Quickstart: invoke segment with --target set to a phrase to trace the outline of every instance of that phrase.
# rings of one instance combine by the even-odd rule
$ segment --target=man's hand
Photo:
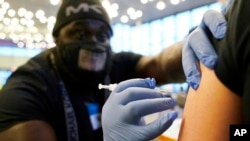
[[[199,65],[199,61],[205,65],[207,67],[212,69],[216,66],[218,59],[217,53],[216,53],[214,48],[210,40],[211,35],[217,39],[222,39],[224,36],[226,32],[227,24],[226,20],[223,14],[217,11],[213,10],[208,10],[204,15],[201,24],[192,32],[191,33],[186,40],[182,50],[182,60],[184,71],[187,81],[187,82],[193,89],[197,89],[199,85],[201,76],[200,74]]]
[[[145,141],[154,139],[170,127],[172,123],[177,116],[177,112],[171,112],[165,115],[146,125],[143,118],[146,115],[154,113],[159,112],[172,108],[176,105],[176,101],[173,99],[164,97],[162,94],[152,89],[155,87],[155,80],[147,78],[148,79],[133,79],[121,82],[114,90],[109,97],[104,106],[102,110],[102,124],[104,135],[104,141]]]

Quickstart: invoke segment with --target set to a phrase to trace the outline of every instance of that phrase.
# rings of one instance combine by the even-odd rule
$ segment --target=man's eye
[[[105,41],[109,40],[109,36],[105,34],[101,34],[97,36],[97,40],[100,42],[107,42]]]
[[[81,31],[79,33],[79,39],[82,40],[86,40],[86,36],[85,32]]]

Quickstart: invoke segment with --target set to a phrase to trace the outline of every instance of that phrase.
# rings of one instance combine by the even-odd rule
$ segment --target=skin
[[[161,84],[171,83],[176,82],[176,83],[181,82],[185,82],[185,78],[184,73],[182,66],[182,47],[183,43],[182,41],[174,44],[162,50],[158,55],[152,56],[145,56],[141,58],[136,67],[136,72],[138,76],[136,77],[140,77],[142,78],[147,77],[151,77],[155,78],[158,85]]]
[[[108,28],[103,22],[95,20],[78,20],[70,23],[62,28],[59,33],[59,36],[55,38],[55,42],[57,45],[61,43],[76,43],[80,41],[95,42],[101,43],[101,44],[105,46],[110,45],[110,38],[111,34]],[[86,70],[93,71],[98,71],[102,70],[105,66],[105,63],[107,58],[107,54],[105,53],[100,53],[92,52],[87,50],[81,49],[79,53],[78,64],[79,67]]]
[[[229,141],[230,134],[229,129],[230,124],[239,124],[243,123],[242,98],[234,93],[229,89],[222,83],[220,81],[216,76],[213,70],[207,68],[201,64],[201,73],[202,75],[200,85],[197,90],[190,89],[188,93],[185,105],[178,141]]]
[[[43,121],[35,120],[31,120],[33,121],[29,121],[17,124],[10,128],[0,133],[0,140],[7,141],[56,141],[56,137],[53,129],[49,124]]]
[[[179,42],[163,50],[159,55],[153,56],[146,56],[141,58],[136,66],[136,71],[137,77],[143,77],[141,78],[150,77],[154,77],[159,84],[161,83],[178,82],[184,82],[185,80],[184,72],[183,72],[181,60],[181,52],[182,42]],[[110,45],[110,40],[111,34],[109,29],[106,24],[100,21],[87,19],[81,20],[73,21],[62,28],[59,33],[57,37],[55,37],[55,44],[66,43],[73,43],[78,42],[81,40],[91,41],[95,41],[103,44],[104,45]],[[31,120],[31,121],[19,123],[0,133],[0,140],[11,141],[56,141],[55,133],[51,125],[43,121],[35,120]],[[95,56],[95,54],[80,52],[78,63],[79,67],[91,70],[99,70],[105,61],[100,64],[97,64],[98,60],[100,63],[100,59],[96,59],[96,60],[88,56]],[[105,55],[100,54],[96,56],[100,56],[101,60],[105,60]]]

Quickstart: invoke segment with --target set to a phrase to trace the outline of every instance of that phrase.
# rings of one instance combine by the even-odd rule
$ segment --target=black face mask
[[[100,80],[104,79],[105,75],[106,76],[110,69],[111,63],[111,48],[110,46],[106,46],[102,44],[94,42],[80,42],[78,43],[72,43],[68,44],[62,43],[58,44],[57,49],[56,55],[57,68],[60,69],[59,72],[63,72],[64,75],[69,75],[74,78],[77,79],[83,79],[91,82],[98,81],[95,83],[99,83]],[[79,53],[81,49],[96,53],[106,53],[107,55],[105,65],[103,69],[99,71],[92,71],[86,70],[79,68],[78,63]]]

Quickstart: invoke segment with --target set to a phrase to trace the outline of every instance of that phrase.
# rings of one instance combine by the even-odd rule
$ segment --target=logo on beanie
[[[81,12],[81,11],[86,12],[90,12],[88,11],[92,10],[97,13],[102,14],[101,7],[98,5],[90,5],[86,3],[80,3],[82,4],[78,5],[78,7],[68,6],[66,9],[66,16],[70,16],[71,14],[75,14]]]

